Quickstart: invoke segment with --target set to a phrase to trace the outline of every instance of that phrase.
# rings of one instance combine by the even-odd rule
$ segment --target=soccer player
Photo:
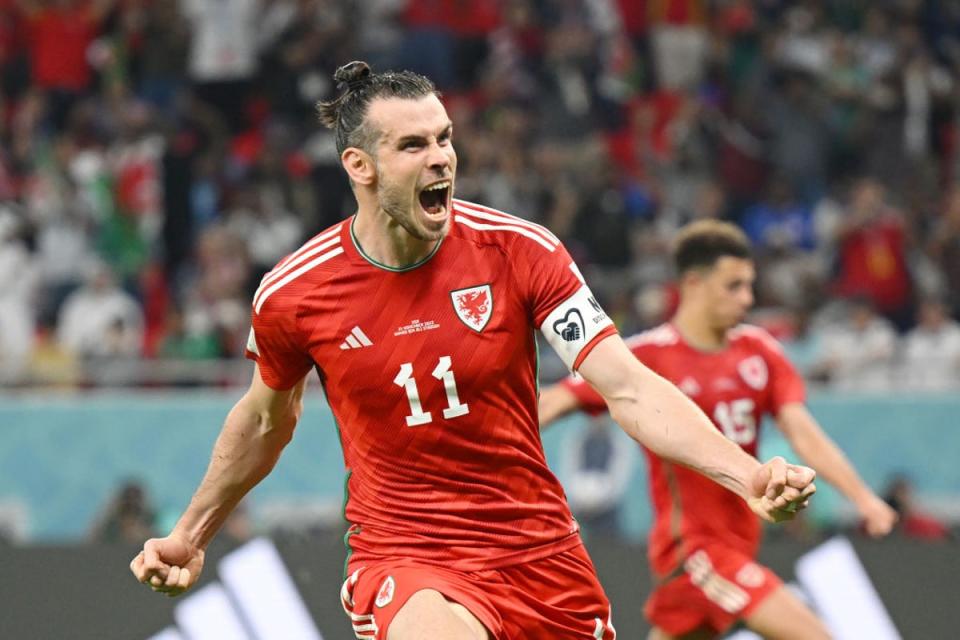
[[[248,356],[257,362],[251,386],[228,415],[207,472],[184,514],[166,538],[148,540],[130,565],[134,575],[157,591],[176,596],[197,581],[207,544],[242,496],[267,474],[290,439],[300,414],[305,377],[316,369],[338,426],[347,472],[345,514],[350,524],[342,601],[357,638],[384,640],[457,640],[518,638],[614,639],[609,606],[558,483],[546,465],[538,430],[535,328],[539,328],[572,370],[578,370],[604,394],[621,426],[636,439],[668,459],[692,466],[738,494],[753,512],[773,521],[790,518],[814,490],[814,471],[776,458],[763,465],[717,433],[703,414],[668,382],[644,369],[629,352],[559,241],[547,229],[512,216],[453,198],[457,164],[449,118],[430,80],[409,72],[372,73],[367,64],[354,61],[334,75],[345,91],[334,101],[320,105],[320,118],[333,129],[343,165],[359,203],[356,214],[316,236],[266,274],[254,297]]]
[[[894,512],[865,485],[849,462],[805,408],[804,382],[783,354],[776,340],[762,329],[741,323],[753,302],[754,269],[748,239],[735,225],[710,220],[690,224],[679,232],[673,257],[680,282],[680,303],[672,321],[626,340],[638,360],[679,387],[712,419],[717,430],[750,455],[756,455],[762,415],[771,414],[799,456],[855,503],[870,535],[887,535],[896,520]],[[649,560],[658,583],[644,610],[653,627],[651,640],[714,638],[739,620],[766,638],[809,640],[829,637],[820,620],[768,569],[754,562],[761,535],[761,524],[735,494],[648,448],[646,448],[655,520],[649,537]],[[604,397],[590,386],[594,381],[572,376],[544,390],[540,399],[540,422],[544,426],[576,408],[593,413],[608,409]]]

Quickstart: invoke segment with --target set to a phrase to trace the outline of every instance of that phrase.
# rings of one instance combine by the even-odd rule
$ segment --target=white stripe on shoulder
[[[259,299],[255,298],[254,303],[256,312],[259,313],[263,305],[270,296],[282,287],[326,261],[344,252],[343,246],[339,246],[321,255],[302,266],[290,272],[267,288],[260,294]]]
[[[747,324],[741,324],[730,331],[730,338],[733,339],[740,337],[750,337],[764,343],[767,347],[779,352],[783,350],[781,343],[771,334],[766,330],[759,326]]]
[[[293,261],[298,259],[304,252],[309,250],[318,244],[340,235],[342,224],[341,222],[333,227],[315,236],[309,240],[300,247],[278,263],[270,273],[276,272],[282,269]]]
[[[454,199],[454,209],[460,213],[491,222],[521,226],[532,230],[554,245],[560,244],[560,240],[547,228],[538,224],[496,209],[461,200]]]
[[[297,257],[289,261],[265,275],[260,284],[254,297],[255,302],[263,291],[272,284],[287,274],[292,270],[314,256],[324,251],[340,244],[340,238],[337,236],[313,247],[306,251],[298,252]]]
[[[663,324],[659,326],[629,337],[624,340],[629,349],[649,344],[663,346],[674,344],[678,343],[678,336],[675,329],[669,324]]]
[[[514,225],[495,225],[478,223],[467,217],[462,215],[455,215],[456,221],[476,230],[509,231],[514,232],[527,237],[535,241],[549,251],[554,253],[556,246],[549,243],[541,236],[528,229]]]

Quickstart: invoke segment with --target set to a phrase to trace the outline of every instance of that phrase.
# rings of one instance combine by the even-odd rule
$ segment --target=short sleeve
[[[276,390],[284,390],[292,388],[310,371],[314,363],[304,350],[298,346],[295,309],[265,304],[258,314],[255,310],[252,315],[252,324],[245,352],[246,357],[257,362],[261,377],[268,386]]]
[[[596,415],[607,411],[607,404],[603,398],[585,379],[578,375],[572,375],[563,379],[559,384],[573,394],[580,410],[591,415]]]
[[[534,323],[570,370],[575,371],[586,356],[604,337],[617,333],[612,321],[597,302],[576,265],[562,244],[558,242],[547,249],[537,244],[520,239],[517,253],[518,275],[521,279],[521,288],[526,291]]]
[[[805,383],[802,377],[786,356],[776,339],[768,335],[763,340],[765,355],[771,375],[771,411],[775,416],[783,406],[793,403],[803,403],[806,399]]]

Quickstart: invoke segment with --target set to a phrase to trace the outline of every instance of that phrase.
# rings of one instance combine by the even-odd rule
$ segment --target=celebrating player
[[[886,535],[895,522],[895,513],[867,487],[836,445],[827,437],[804,406],[804,383],[782,352],[774,338],[760,328],[740,324],[753,302],[754,271],[748,238],[733,224],[704,220],[682,229],[673,255],[680,282],[680,303],[673,321],[626,340],[637,359],[678,386],[712,419],[718,430],[752,456],[757,454],[758,430],[764,414],[772,414],[799,456],[855,503],[871,535]],[[649,558],[658,583],[644,610],[654,627],[650,639],[716,637],[738,620],[768,638],[809,640],[829,637],[823,625],[803,603],[788,591],[771,571],[753,562],[761,537],[760,523],[736,495],[647,448],[655,521],[650,535]],[[575,409],[598,413],[607,409],[604,398],[581,378],[571,377],[543,391],[540,401],[540,418],[542,426]]]
[[[630,353],[584,283],[565,249],[549,230],[512,216],[453,198],[457,164],[449,118],[430,80],[409,72],[373,74],[365,63],[354,61],[336,72],[343,94],[320,107],[321,121],[333,128],[342,163],[359,204],[356,214],[316,236],[266,274],[254,298],[248,356],[257,362],[251,387],[228,415],[206,474],[186,511],[167,538],[149,540],[130,566],[137,578],[159,591],[176,596],[197,581],[207,544],[241,497],[268,473],[290,438],[300,415],[305,376],[316,369],[339,427],[347,474],[348,559],[341,597],[357,638],[382,640],[508,638],[614,639],[609,606],[558,483],[546,465],[538,433],[535,329],[539,328],[571,369],[581,371],[606,397],[626,432],[664,457],[694,467],[742,497],[752,510],[768,520],[785,519],[813,493],[813,471],[775,459],[763,465],[717,433],[703,414],[668,382],[644,369]]]

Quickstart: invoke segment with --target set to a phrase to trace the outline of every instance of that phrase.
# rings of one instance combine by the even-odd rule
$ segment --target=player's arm
[[[276,391],[263,382],[257,367],[251,386],[229,413],[215,445],[207,471],[184,513],[166,538],[148,540],[131,564],[131,570],[141,582],[147,583],[156,591],[178,596],[196,581],[202,568],[204,550],[241,499],[272,470],[283,449],[290,441],[302,410],[304,379],[288,390]]]
[[[558,419],[573,412],[579,408],[578,399],[572,391],[561,383],[556,383],[541,390],[539,398],[539,422],[541,431]]]
[[[618,335],[603,338],[580,363],[579,372],[605,399],[614,420],[633,438],[661,457],[692,468],[741,496],[760,517],[775,522],[792,518],[796,509],[805,505],[808,497],[815,491],[813,469],[788,464],[781,458],[775,458],[762,465],[738,446],[721,435],[700,409],[672,384],[643,365],[629,350]]]
[[[897,514],[866,485],[850,462],[833,440],[827,435],[802,403],[790,403],[782,407],[776,417],[777,424],[794,450],[803,461],[815,469],[817,473],[841,491],[857,508],[870,535],[877,537],[888,534],[896,522]]]

